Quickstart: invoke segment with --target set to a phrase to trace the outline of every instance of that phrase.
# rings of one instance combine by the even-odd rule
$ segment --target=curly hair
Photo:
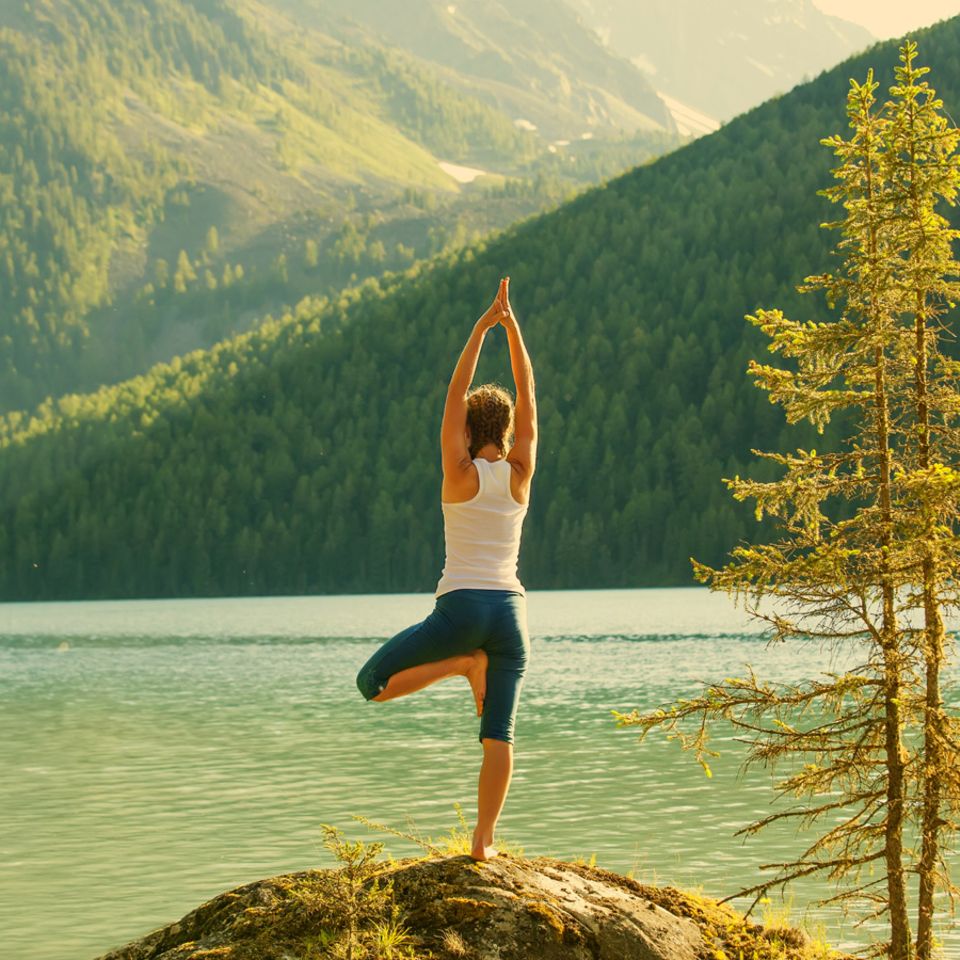
[[[501,456],[505,456],[508,439],[512,439],[514,423],[514,402],[511,393],[498,384],[488,383],[477,387],[470,391],[467,397],[467,423],[469,427],[471,440],[469,451],[471,458],[475,458],[479,450],[489,443],[496,445]]]

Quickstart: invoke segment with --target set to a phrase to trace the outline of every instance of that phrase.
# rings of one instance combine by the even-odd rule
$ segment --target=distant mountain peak
[[[662,92],[706,115],[724,121],[834,65],[873,42],[874,38],[865,28],[824,13],[809,0],[715,0],[707,5],[698,0],[653,0],[638,5],[632,0],[568,0],[603,41],[648,74]]]

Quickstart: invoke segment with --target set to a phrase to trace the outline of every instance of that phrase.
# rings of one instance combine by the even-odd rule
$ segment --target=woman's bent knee
[[[386,686],[387,682],[379,679],[370,667],[366,665],[357,673],[356,682],[359,690],[366,700],[370,701],[380,693]]]

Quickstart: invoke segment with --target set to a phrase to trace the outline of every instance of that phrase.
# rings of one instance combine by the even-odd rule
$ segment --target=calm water
[[[320,823],[333,823],[353,838],[384,840],[395,857],[420,852],[404,841],[371,831],[351,815],[439,836],[457,824],[455,802],[472,821],[479,759],[478,724],[466,680],[454,678],[390,703],[367,703],[355,687],[355,672],[383,640],[431,612],[431,595],[371,596],[0,605],[0,926],[5,960],[85,960],[173,920],[222,890],[273,874],[333,864],[321,841]],[[654,707],[753,665],[768,680],[798,679],[846,666],[845,655],[802,645],[768,647],[762,634],[723,597],[696,589],[529,592],[528,605],[533,651],[517,721],[514,778],[498,831],[532,855],[583,856],[646,881],[694,887],[719,898],[764,877],[757,865],[787,858],[807,839],[784,827],[744,841],[733,832],[772,810],[771,779],[762,769],[738,775],[743,746],[726,738],[709,780],[692,758],[659,737],[640,745],[635,730],[617,728],[609,711]],[[820,909],[809,916],[838,947],[863,942],[865,934],[836,913]],[[791,916],[800,922],[810,901],[831,891],[809,883],[795,890]],[[960,933],[941,925],[947,959],[960,960]]]

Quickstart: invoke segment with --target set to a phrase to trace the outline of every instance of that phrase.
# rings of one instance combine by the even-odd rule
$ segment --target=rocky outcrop
[[[479,864],[467,856],[434,856],[379,864],[376,875],[351,884],[341,870],[310,870],[257,881],[220,894],[172,924],[102,956],[99,960],[293,960],[318,960],[329,957],[471,960],[728,960],[805,960],[813,955],[802,932],[788,928],[766,929],[717,902],[668,887],[652,887],[597,867],[545,857],[528,858],[504,854]],[[364,909],[365,898],[381,904],[377,917]]]

